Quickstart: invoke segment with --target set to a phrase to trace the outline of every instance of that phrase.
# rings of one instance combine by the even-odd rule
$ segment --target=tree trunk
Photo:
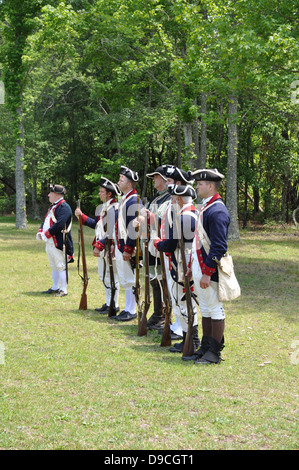
[[[32,211],[32,215],[35,221],[36,220],[40,220],[40,216],[39,205],[37,201],[37,180],[35,168],[36,166],[35,162],[33,163],[32,182],[31,193]]]
[[[193,151],[192,128],[192,123],[190,122],[184,122],[183,125],[184,134],[185,146],[186,155],[189,167],[192,171],[194,168],[194,164],[195,162],[193,156],[194,155]]]
[[[145,157],[144,166],[143,181],[143,185],[141,195],[142,198],[144,198],[146,194],[148,178],[147,179],[146,175],[148,172],[149,163],[150,149],[150,142],[149,142],[146,148],[145,153],[146,159]],[[150,140],[151,142],[151,139]]]
[[[181,150],[181,123],[179,119],[177,122],[176,130],[177,142],[177,165],[180,169],[182,165]]]
[[[221,122],[219,126],[218,137],[218,144],[215,159],[216,164],[219,165],[220,163],[220,159],[223,142],[224,136],[224,125],[222,121],[223,119],[223,101],[221,100],[219,113],[219,117]]]
[[[196,118],[193,123],[192,128],[193,140],[195,156],[196,156],[196,168],[200,157],[200,153],[199,136],[199,125],[198,118]]]
[[[206,93],[202,93],[201,96],[201,123],[200,132],[201,136],[200,143],[200,153],[199,157],[197,161],[197,167],[198,169],[202,169],[206,167],[207,147],[207,125],[205,119],[207,112],[207,100],[208,94]]]
[[[287,223],[289,222],[288,215],[288,201],[290,185],[290,180],[289,175],[286,171],[286,173],[283,177],[282,197],[281,200],[281,219],[282,221]]]
[[[24,119],[22,110],[22,106],[17,109],[18,121],[19,135],[16,147],[16,163],[15,172],[16,194],[16,229],[27,229],[26,204],[25,188],[24,177]]]
[[[228,148],[227,171],[226,205],[230,215],[231,221],[229,229],[228,239],[232,241],[240,239],[239,231],[238,218],[237,184],[237,163],[238,141],[238,133],[236,120],[238,107],[238,99],[236,95],[229,95],[228,114],[229,115],[228,122]]]

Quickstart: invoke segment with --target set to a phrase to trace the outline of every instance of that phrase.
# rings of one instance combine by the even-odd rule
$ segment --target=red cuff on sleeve
[[[155,239],[154,243],[154,247],[157,249],[158,249],[157,244],[162,241],[160,238],[156,238],[158,239]]]
[[[124,247],[124,252],[128,253],[132,255],[133,251],[134,251],[134,247],[126,245]]]
[[[99,251],[103,251],[105,247],[100,241],[97,241],[95,240],[92,245],[93,247],[98,249]]]
[[[49,240],[52,236],[49,231],[48,229],[46,232],[44,232],[45,235]]]
[[[82,213],[81,217],[83,225],[84,223],[85,225],[86,219],[87,221],[88,216],[86,216],[86,215]]]
[[[202,274],[205,274],[209,276],[213,276],[212,275],[215,271],[217,269],[209,267],[204,264],[201,266]]]

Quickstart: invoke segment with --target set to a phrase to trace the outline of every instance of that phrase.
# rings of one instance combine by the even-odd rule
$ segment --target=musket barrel
[[[84,241],[83,226],[81,214],[79,217],[78,215],[79,223],[79,231],[81,247],[82,258],[83,276],[83,291],[81,297],[79,308],[79,310],[86,310],[87,308],[87,297],[86,292],[88,283],[87,264],[86,266],[85,246]],[[80,210],[80,199],[79,198],[77,202],[77,206]]]

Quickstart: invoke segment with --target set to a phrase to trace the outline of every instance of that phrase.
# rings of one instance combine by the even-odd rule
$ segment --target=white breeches
[[[99,278],[105,285],[110,287],[110,278],[109,263],[106,257],[104,261],[104,259],[100,257],[98,259],[98,272]],[[117,260],[113,259],[113,270],[115,283],[118,283],[118,273],[116,267],[116,261]]]
[[[46,247],[45,247],[51,269],[54,270],[58,271],[62,271],[66,270],[65,259],[64,251],[62,251],[56,248],[53,239],[49,239],[46,243]]]
[[[188,326],[188,314],[186,302],[185,300],[181,300],[184,295],[183,287],[174,281],[168,268],[169,264],[168,257],[164,255],[165,261],[165,267],[168,290],[170,294],[172,305],[172,309],[175,316],[183,332],[187,332]],[[197,311],[195,303],[192,298],[193,318],[194,318],[193,325],[195,326],[198,324],[197,319]]]
[[[103,282],[106,296],[106,304],[110,306],[111,292],[111,285],[110,278],[109,263],[106,256],[105,259],[99,256],[98,261],[98,271],[99,279]],[[118,273],[116,267],[116,262],[113,258],[113,269],[115,286],[116,290],[114,299],[115,307],[118,307],[119,293],[119,284]]]
[[[218,299],[217,287],[217,282],[211,281],[210,286],[204,290],[200,286],[200,280],[202,276],[202,272],[197,258],[196,252],[193,252],[192,261],[192,274],[194,282],[194,290],[197,295],[197,299],[199,304],[200,311],[202,316],[210,318],[214,320],[225,320],[225,313],[223,308],[223,304]]]
[[[123,258],[123,254],[119,251],[117,247],[115,249],[115,254],[116,262],[118,277],[120,283],[124,289],[129,289],[135,286],[135,279],[136,279],[135,275],[135,271],[133,272],[129,261],[124,261]]]

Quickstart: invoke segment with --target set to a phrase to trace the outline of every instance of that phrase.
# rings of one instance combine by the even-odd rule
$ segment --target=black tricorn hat
[[[165,165],[165,176],[174,180],[175,181],[179,181],[187,183],[192,183],[194,179],[191,179],[191,175],[187,172],[173,165]]]
[[[165,174],[165,169],[166,165],[163,165],[158,167],[157,166],[156,170],[151,173],[146,174],[147,177],[152,178],[157,174],[161,176],[166,182],[167,178]]]
[[[100,184],[100,186],[107,190],[107,191],[117,195],[121,195],[121,192],[117,184],[116,184],[112,182],[106,178],[105,177],[101,177]]]
[[[64,186],[55,184],[50,184],[50,192],[53,192],[59,194],[66,194],[66,190]]]
[[[196,198],[196,192],[194,189],[191,185],[177,185],[173,184],[168,186],[168,190],[171,195],[175,195],[184,197],[185,196],[193,197],[191,198],[194,199]]]
[[[138,173],[132,170],[125,166],[121,166],[120,174],[124,175],[125,176],[132,181],[137,182],[139,180]]]
[[[221,181],[224,177],[224,175],[220,173],[217,169],[200,169],[192,172],[190,172],[192,177],[194,177],[195,180],[200,181],[198,180],[209,181]]]

